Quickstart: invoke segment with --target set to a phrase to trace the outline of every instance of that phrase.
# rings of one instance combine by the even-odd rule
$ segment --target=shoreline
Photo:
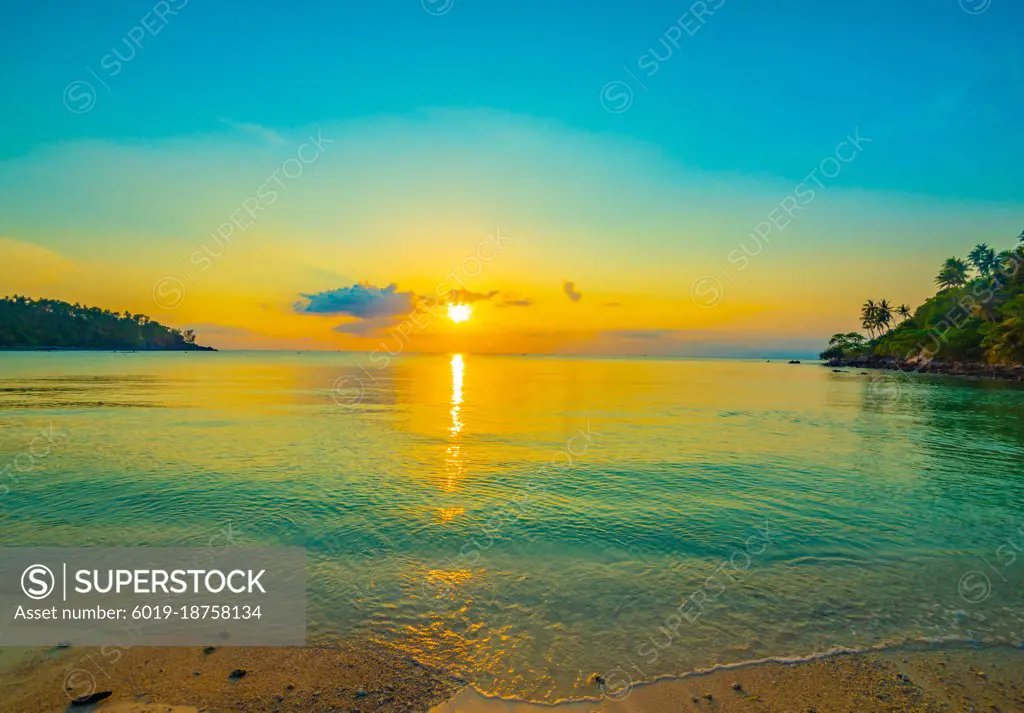
[[[722,665],[705,671],[662,677],[598,697],[547,704],[490,698],[469,687],[450,700],[432,709],[430,713],[643,713],[651,711],[720,711],[724,713],[747,711],[813,711],[817,713],[915,711],[930,713],[965,710],[1024,711],[1024,683],[1019,672],[1024,669],[1024,650],[1013,647],[977,647],[947,644],[927,649],[916,646],[873,650],[865,652],[839,651],[793,660],[779,659]]]
[[[603,698],[597,683],[594,696],[549,704],[487,697],[466,683],[382,647],[346,641],[337,647],[142,647],[104,651],[92,647],[30,650],[0,672],[0,699],[17,711],[67,711],[73,693],[110,694],[92,705],[71,707],[76,710],[118,713],[248,711],[429,711],[433,713],[566,713],[672,711],[878,711],[1024,710],[1024,649],[1010,646],[979,646],[965,642],[919,643],[859,650],[836,650],[804,657],[786,657],[719,665],[709,669],[625,685],[607,680]]]
[[[862,356],[851,359],[833,359],[821,362],[823,366],[832,368],[875,369],[903,372],[974,378],[982,378],[1024,382],[1024,365],[1009,366],[985,364],[974,362],[946,362],[934,360],[923,361],[901,360],[890,357]]]

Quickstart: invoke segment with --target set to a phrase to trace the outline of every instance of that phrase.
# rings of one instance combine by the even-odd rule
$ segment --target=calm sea
[[[531,358],[462,355],[407,357],[380,368],[363,356],[319,353],[2,353],[0,357],[0,536],[3,545],[298,545],[308,548],[310,641],[367,636],[461,675],[485,692],[546,701],[595,693],[589,675],[642,680],[722,663],[914,640],[962,639],[1019,644],[1024,637],[1024,392],[1011,384],[885,373],[834,372],[821,366],[746,361]]]

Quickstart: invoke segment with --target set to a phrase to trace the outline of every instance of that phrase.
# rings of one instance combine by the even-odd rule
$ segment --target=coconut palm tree
[[[993,274],[996,277],[1002,282],[1013,276],[1021,262],[1021,253],[1024,253],[1024,249],[1019,248],[1018,250],[1003,250],[996,256]]]
[[[996,265],[996,253],[987,243],[980,243],[973,248],[968,254],[968,258],[970,262],[978,271],[982,277],[988,277],[992,272]]]
[[[901,317],[905,320],[910,318],[911,314],[911,310],[910,306],[905,304],[901,304],[896,310]]]
[[[887,331],[893,320],[893,311],[891,306],[886,299],[882,299],[877,306],[876,320],[880,330]]]
[[[946,259],[936,279],[936,281],[942,289],[950,289],[956,287],[960,287],[966,284],[969,270],[968,266],[962,259],[950,257]]]
[[[862,307],[862,327],[867,330],[870,336],[874,339],[874,333],[878,326],[878,306],[873,300],[868,299]]]

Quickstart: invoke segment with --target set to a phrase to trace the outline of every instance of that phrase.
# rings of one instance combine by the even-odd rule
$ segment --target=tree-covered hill
[[[141,314],[120,313],[56,300],[44,299],[36,300],[16,295],[0,299],[0,349],[31,349],[54,348],[107,350],[112,349],[149,350],[213,350],[196,344],[193,329],[181,330],[167,327]]]
[[[868,300],[862,307],[861,320],[868,337],[856,332],[834,335],[820,358],[840,363],[873,361],[924,366],[932,364],[973,364],[994,367],[1017,367],[1024,364],[1024,232],[1015,247],[998,253],[983,242],[969,252],[966,260],[950,257],[942,264],[935,280],[940,290],[914,311],[905,305],[895,308],[886,300]]]

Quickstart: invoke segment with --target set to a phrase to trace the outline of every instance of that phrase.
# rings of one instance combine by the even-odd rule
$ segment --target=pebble
[[[247,674],[247,671],[243,669],[236,669],[229,674],[229,678],[234,680],[239,679],[243,677]]]
[[[89,695],[76,698],[71,701],[71,706],[76,707],[89,705],[104,700],[112,695],[112,691],[103,691],[95,692]]]
[[[732,689],[735,691],[741,691],[742,687],[741,683],[735,681],[732,685]]]

